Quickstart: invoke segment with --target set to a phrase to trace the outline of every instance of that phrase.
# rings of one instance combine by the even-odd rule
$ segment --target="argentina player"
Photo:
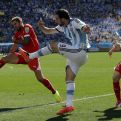
[[[19,51],[26,61],[29,61],[29,59],[32,59],[39,56],[42,56],[54,53],[58,53],[62,55],[67,58],[66,73],[66,96],[67,94],[66,101],[66,106],[63,108],[58,112],[57,113],[58,115],[62,115],[65,113],[66,113],[70,112],[74,110],[73,101],[72,103],[75,87],[75,83],[74,81],[77,73],[80,67],[85,64],[86,61],[88,57],[87,56],[87,50],[90,46],[89,42],[88,41],[88,37],[87,35],[90,31],[90,27],[86,24],[80,20],[76,18],[71,18],[69,15],[68,11],[64,9],[60,9],[58,10],[57,10],[54,17],[55,21],[55,22],[59,25],[54,28],[49,28],[45,26],[43,21],[39,21],[39,26],[42,32],[46,34],[53,34],[61,32],[63,32],[68,39],[70,40],[70,44],[68,44],[64,42],[63,43],[61,42],[51,41],[48,46],[45,47],[40,49],[40,50],[33,53],[27,53],[23,50],[20,47]]]

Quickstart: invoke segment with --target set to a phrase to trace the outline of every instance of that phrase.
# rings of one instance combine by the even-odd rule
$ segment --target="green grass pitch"
[[[32,71],[28,69],[27,65],[18,65],[6,64],[0,71],[0,121],[121,121],[121,108],[117,109],[114,109],[115,101],[112,88],[112,81],[113,67],[120,61],[121,57],[121,53],[114,53],[113,57],[110,59],[106,53],[89,53],[89,58],[87,63],[80,70],[76,78],[76,87],[74,99],[75,100],[74,104],[77,109],[73,112],[64,116],[57,116],[56,113],[64,104],[63,103],[59,104],[55,104],[53,95],[37,81]],[[61,95],[64,101],[66,96],[65,83],[65,69],[66,59],[58,55],[49,55],[51,56],[41,57],[40,61],[43,73],[47,78],[51,80],[52,84],[57,88]],[[110,93],[112,95],[106,95]],[[87,98],[91,96],[93,98]],[[105,95],[104,97],[100,95]]]

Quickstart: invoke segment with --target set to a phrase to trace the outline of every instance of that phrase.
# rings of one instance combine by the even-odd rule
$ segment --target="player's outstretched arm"
[[[112,53],[117,51],[121,50],[121,44],[119,43],[115,43],[109,51],[108,53],[110,57],[111,55],[112,57]]]
[[[54,28],[49,28],[45,26],[43,21],[41,19],[38,23],[38,25],[41,30],[44,34],[54,34],[59,32]]]

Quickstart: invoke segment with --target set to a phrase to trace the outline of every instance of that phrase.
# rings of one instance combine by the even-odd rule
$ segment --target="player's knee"
[[[112,79],[114,83],[119,81],[120,80],[120,76],[116,75],[113,75]]]
[[[37,80],[42,83],[44,79],[43,77],[37,77]]]
[[[44,77],[40,75],[35,77],[37,78],[36,79],[40,82],[42,82],[44,79]]]
[[[58,52],[57,42],[53,41],[52,41],[49,43],[51,48],[52,52]]]
[[[37,80],[40,82],[41,82],[45,79],[43,78],[38,78]]]
[[[51,42],[50,45],[51,49],[54,51],[56,47],[56,46],[55,42]]]

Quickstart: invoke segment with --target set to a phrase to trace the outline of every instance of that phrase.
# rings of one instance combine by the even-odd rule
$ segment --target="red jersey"
[[[22,28],[18,31],[16,32],[14,36],[16,40],[20,40],[22,38],[29,36],[30,38],[29,42],[26,44],[22,44],[23,47],[22,48],[26,51],[30,53],[37,51],[39,48],[39,43],[36,35],[31,25],[27,24],[25,24],[23,28]]]

